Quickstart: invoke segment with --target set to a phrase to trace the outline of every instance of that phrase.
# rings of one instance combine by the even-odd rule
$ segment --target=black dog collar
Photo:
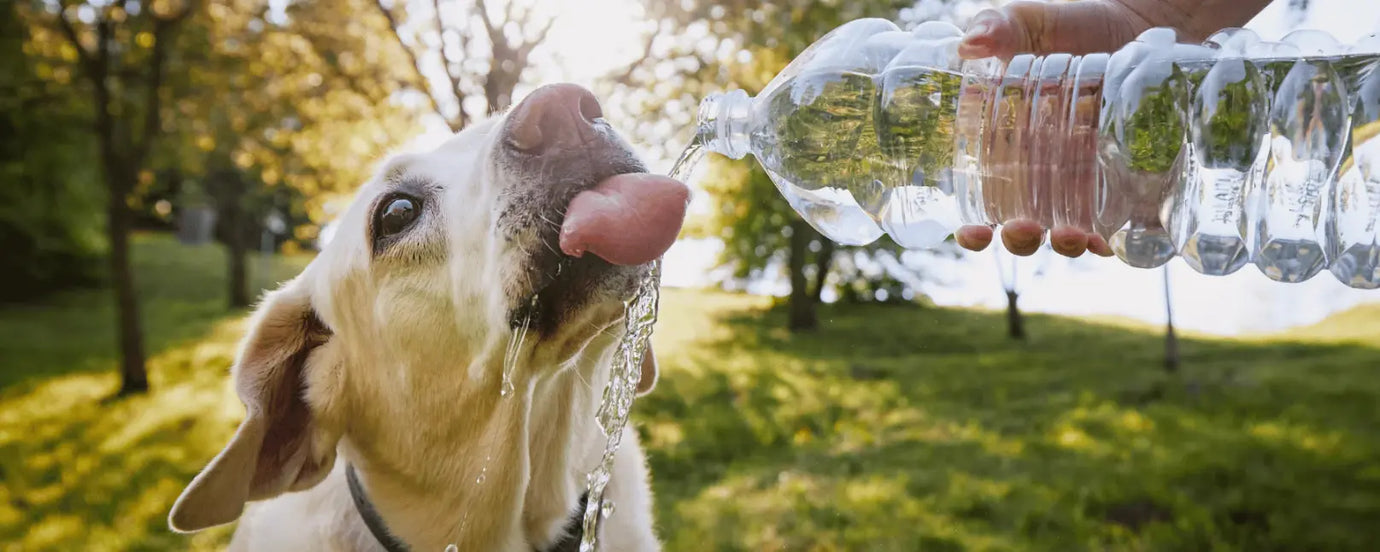
[[[382,517],[367,496],[352,464],[346,464],[347,484],[354,504],[370,532],[387,552],[411,552],[410,547],[395,536],[388,530]],[[566,536],[547,547],[535,549],[535,552],[577,552],[583,533],[582,517],[588,503],[588,493],[581,495],[577,510],[566,526]]]

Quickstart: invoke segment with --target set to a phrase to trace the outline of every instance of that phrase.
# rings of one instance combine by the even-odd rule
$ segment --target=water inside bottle
[[[874,206],[881,199],[882,191],[874,182],[871,166],[878,158],[873,119],[874,81],[870,75],[852,72],[820,71],[800,75],[767,100],[766,128],[754,135],[758,156],[767,172],[787,201],[823,234],[845,245],[862,245],[876,240],[884,233],[869,216],[863,204]]]
[[[1176,247],[1190,266],[1203,274],[1222,275],[1233,273],[1247,264],[1250,258],[1246,205],[1247,194],[1258,188],[1263,177],[1266,127],[1264,115],[1269,104],[1270,91],[1265,78],[1253,63],[1240,59],[1223,59],[1205,71],[1191,73],[1189,80],[1194,89],[1188,113],[1190,158],[1189,173],[1175,195],[1170,224]]]
[[[944,240],[959,223],[959,208],[954,193],[953,173],[955,132],[957,127],[957,106],[963,78],[960,73],[921,66],[900,66],[887,70],[879,79],[878,99],[875,108],[875,128],[882,159],[874,180],[883,191],[874,208],[867,209],[886,233],[904,247],[929,247]]]
[[[1256,226],[1255,262],[1262,272],[1277,281],[1296,282],[1307,280],[1327,266],[1323,233],[1324,197],[1331,192],[1333,179],[1347,141],[1349,126],[1348,98],[1345,86],[1332,61],[1324,59],[1301,59],[1286,68],[1273,69],[1272,78],[1278,82],[1269,114],[1270,160],[1260,198],[1262,212]]]
[[[1335,244],[1336,258],[1330,269],[1338,280],[1350,286],[1365,289],[1380,289],[1380,136],[1380,78],[1370,78],[1357,89],[1350,130],[1351,154],[1343,160],[1330,211],[1333,217],[1328,236],[1329,242]]]

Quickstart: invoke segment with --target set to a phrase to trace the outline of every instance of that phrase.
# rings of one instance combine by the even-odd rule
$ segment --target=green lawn
[[[1248,340],[1186,338],[1182,379],[1169,379],[1159,372],[1160,338],[1153,328],[1031,315],[1029,343],[1006,341],[1002,313],[876,306],[827,308],[819,334],[793,337],[769,299],[719,293],[667,291],[655,339],[664,374],[658,388],[634,409],[651,458],[659,524],[669,550],[922,550],[1313,551],[1374,550],[1380,532],[1380,308],[1359,309],[1284,335]],[[77,292],[34,306],[0,311],[0,550],[214,550],[228,535],[223,529],[186,540],[164,529],[166,510],[188,479],[215,453],[243,414],[225,379],[243,314],[223,311],[223,255],[214,248],[187,249],[161,237],[140,239],[137,260],[145,294],[154,394],[105,406],[98,402],[115,389],[109,302],[101,292]],[[284,278],[303,263],[299,258],[277,262]]]

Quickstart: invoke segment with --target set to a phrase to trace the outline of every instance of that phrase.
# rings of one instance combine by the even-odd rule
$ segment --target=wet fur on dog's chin
[[[529,237],[505,232],[497,220],[506,205],[505,191],[520,184],[492,159],[502,119],[471,127],[430,153],[394,156],[363,189],[340,219],[336,236],[299,276],[267,296],[250,321],[231,375],[248,415],[223,451],[192,481],[172,509],[169,525],[184,533],[239,520],[230,550],[378,550],[350,500],[342,469],[347,461],[356,467],[371,499],[392,531],[417,550],[439,550],[454,543],[462,550],[529,551],[557,540],[584,487],[584,475],[598,464],[605,440],[594,419],[615,346],[622,333],[623,301],[631,293],[627,280],[568,291],[587,294],[545,328],[516,341],[512,318],[533,245]],[[660,550],[653,532],[647,469],[635,431],[625,430],[606,496],[618,505],[599,538],[612,550]],[[402,193],[421,211],[404,233],[377,238],[377,207]],[[503,395],[505,356],[517,358],[510,372],[514,392]],[[638,268],[610,273],[636,280]],[[657,376],[643,371],[645,392]]]

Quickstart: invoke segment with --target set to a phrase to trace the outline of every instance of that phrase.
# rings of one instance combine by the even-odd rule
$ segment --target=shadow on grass
[[[114,345],[114,315],[106,292],[76,291],[33,304],[0,309],[0,359],[0,499],[0,550],[212,550],[222,546],[230,531],[223,528],[188,537],[169,532],[165,516],[176,496],[227,439],[244,413],[226,380],[245,314],[226,309],[223,254],[219,247],[188,248],[162,236],[141,236],[136,242],[134,262],[141,291],[151,393],[105,402],[118,386]],[[273,265],[276,281],[288,278],[305,264],[306,258],[278,258]]]
[[[785,333],[783,311],[758,308],[727,309],[717,315],[723,330],[659,351],[665,372],[657,390],[637,403],[640,425],[652,464],[660,525],[670,550],[1292,550],[1369,550],[1380,536],[1380,438],[1373,430],[1380,422],[1380,384],[1374,376],[1380,349],[1362,344],[1190,339],[1182,341],[1185,370],[1180,380],[1160,371],[1161,337],[1150,331],[1083,323],[1058,317],[1030,316],[1028,343],[1005,340],[1003,316],[963,310],[839,306],[822,311],[823,329],[813,334]],[[671,295],[672,312],[685,296]]]
[[[0,396],[0,530],[0,541],[17,550],[208,550],[223,542],[228,530],[216,530],[190,538],[171,533],[166,527],[166,513],[182,488],[227,439],[243,414],[224,378],[233,357],[235,337],[242,331],[238,319],[215,324],[202,339],[167,349],[149,359],[152,392],[108,404],[101,403],[116,383],[114,373],[75,373],[34,380]]]

